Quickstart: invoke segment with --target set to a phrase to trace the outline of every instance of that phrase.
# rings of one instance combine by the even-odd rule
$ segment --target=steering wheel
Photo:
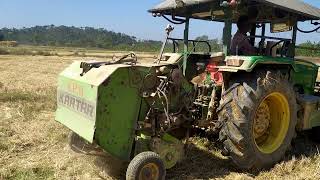
[[[271,52],[273,48],[277,46],[281,43],[283,42],[283,45],[282,45],[280,53],[280,54],[282,58],[285,54],[286,56],[289,49],[289,45],[290,47],[291,41],[289,40],[282,40],[273,45],[270,49]],[[269,52],[270,54],[272,53],[270,52]]]

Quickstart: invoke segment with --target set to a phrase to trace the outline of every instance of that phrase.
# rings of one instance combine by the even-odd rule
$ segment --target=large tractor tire
[[[222,123],[222,128],[219,135],[219,139],[223,142],[224,146],[223,154],[230,157],[237,166],[244,169],[250,169],[255,168],[259,169],[272,167],[276,163],[282,159],[285,153],[291,145],[291,142],[295,134],[295,128],[297,121],[297,106],[295,93],[293,87],[289,82],[288,74],[284,74],[279,71],[258,70],[256,72],[237,75],[237,77],[231,78],[231,87],[223,93],[218,111],[219,115],[219,119]]]

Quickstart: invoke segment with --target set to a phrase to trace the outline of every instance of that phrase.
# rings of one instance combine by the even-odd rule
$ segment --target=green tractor
[[[187,139],[199,130],[204,131],[208,136],[219,135],[218,139],[223,145],[222,154],[231,158],[238,167],[246,169],[270,167],[282,159],[296,134],[302,131],[313,129],[316,137],[320,138],[320,105],[319,82],[317,82],[318,65],[295,57],[297,31],[308,33],[318,31],[320,27],[307,31],[299,29],[298,22],[310,20],[313,25],[319,26],[320,10],[297,0],[286,1],[277,0],[167,0],[148,11],[155,17],[162,17],[174,24],[185,24],[184,39],[171,38],[172,25],[166,28],[167,36],[158,58],[148,61],[140,62],[135,54],[131,53],[116,60],[101,62],[74,62],[60,74],[58,81],[56,120],[66,126],[74,132],[70,139],[83,139],[88,143],[94,144],[118,159],[130,162],[126,174],[127,180],[140,179],[165,179],[166,169],[172,168],[175,164],[183,159],[185,150],[183,140]],[[191,18],[211,21],[224,22],[223,37],[223,52],[211,52],[210,42],[192,40],[188,39],[189,23]],[[240,16],[255,14],[255,23],[247,40],[253,45],[258,44],[256,48],[258,53],[254,56],[231,54],[232,24],[236,22]],[[271,33],[283,32],[287,31],[293,33],[290,39],[266,36],[266,26],[270,27]],[[208,52],[196,52],[201,43],[208,48]],[[172,53],[163,53],[166,45],[174,48]],[[180,40],[183,44],[183,52],[178,51]]]

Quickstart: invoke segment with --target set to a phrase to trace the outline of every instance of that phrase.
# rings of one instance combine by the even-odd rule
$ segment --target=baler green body
[[[80,76],[82,70],[80,67],[80,62],[74,62],[60,74],[58,81],[58,97],[57,95],[58,106],[56,114],[56,120],[63,124],[86,140],[91,143],[95,142],[110,154],[122,160],[129,160],[132,152],[135,135],[135,130],[139,114],[142,110],[140,109],[142,100],[139,91],[144,73],[144,71],[150,68],[118,64],[114,65],[102,66],[99,68],[93,68],[83,76]]]

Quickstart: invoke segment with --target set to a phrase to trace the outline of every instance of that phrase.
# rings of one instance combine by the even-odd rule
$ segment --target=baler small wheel
[[[130,163],[127,169],[126,176],[126,180],[163,180],[165,179],[166,171],[164,164],[159,155],[153,152],[149,151],[150,152],[143,152],[134,157],[132,161]]]

